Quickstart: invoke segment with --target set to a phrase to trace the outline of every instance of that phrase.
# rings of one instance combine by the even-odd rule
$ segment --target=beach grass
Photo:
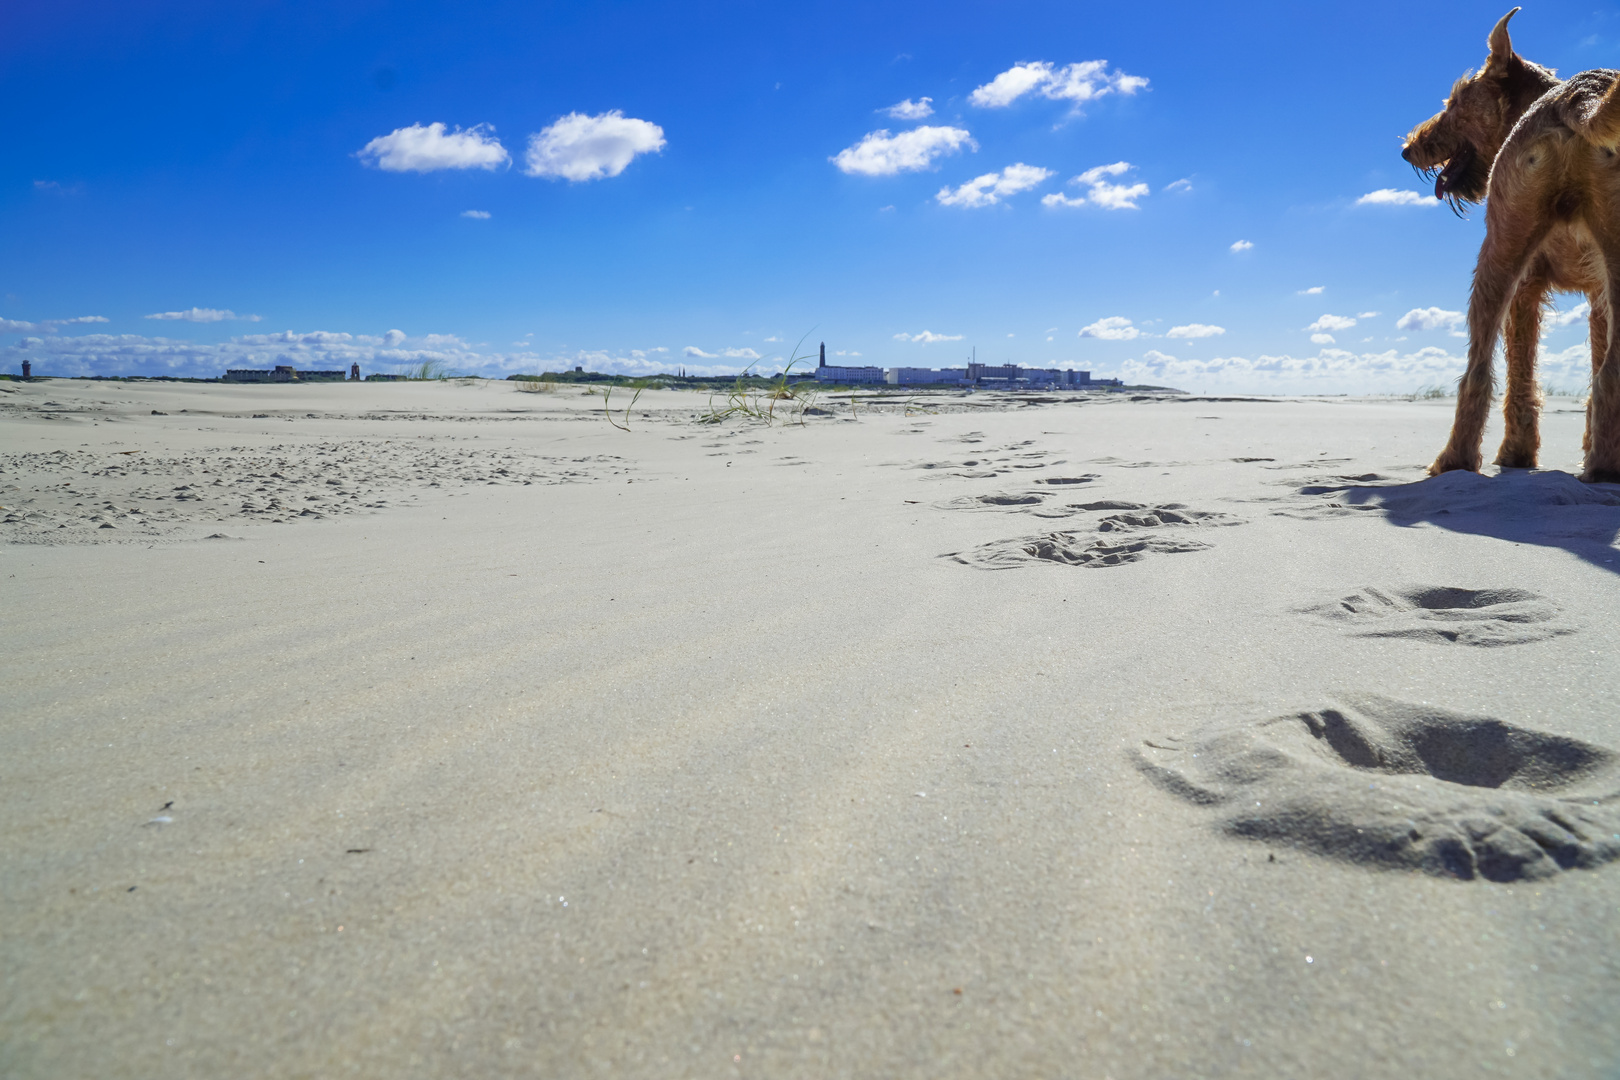
[[[418,363],[407,367],[402,373],[408,381],[428,381],[443,380],[453,377],[445,362],[435,359],[425,359]]]
[[[790,381],[792,370],[801,362],[808,363],[811,355],[798,352],[808,333],[795,344],[788,362],[777,376],[762,386],[749,381],[754,363],[745,368],[727,390],[724,405],[716,405],[714,393],[710,395],[708,411],[698,418],[698,423],[717,424],[734,417],[771,425],[778,421],[803,424],[805,417],[821,397],[822,386],[808,380]]]

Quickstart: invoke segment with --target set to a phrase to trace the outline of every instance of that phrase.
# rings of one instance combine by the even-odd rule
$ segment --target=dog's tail
[[[1564,119],[1571,129],[1591,143],[1612,150],[1620,149],[1620,77],[1615,77],[1605,93],[1585,93],[1574,96],[1569,101],[1565,111]]]

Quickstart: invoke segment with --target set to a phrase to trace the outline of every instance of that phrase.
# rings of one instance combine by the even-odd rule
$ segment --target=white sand
[[[1600,1077],[1620,1070],[1620,713],[1620,487],[1585,487],[1556,472],[1417,481],[1449,426],[1449,402],[1118,400],[956,404],[957,412],[816,417],[803,426],[694,425],[700,396],[646,393],[622,432],[604,422],[598,396],[516,394],[508,384],[211,386],[49,382],[0,384],[0,687],[0,1074],[10,1077],[427,1076]],[[1544,421],[1548,469],[1576,466],[1582,415],[1565,400]]]

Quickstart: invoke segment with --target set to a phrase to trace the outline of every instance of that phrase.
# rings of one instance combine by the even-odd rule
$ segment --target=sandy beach
[[[531,394],[488,380],[275,386],[46,380],[0,383],[0,686],[0,1074],[10,1077],[1615,1077],[1620,1059],[1620,486],[1578,484],[1582,403],[1549,401],[1541,471],[1422,478],[1450,425],[1453,402],[1058,393],[829,400],[803,423],[701,422],[703,394],[648,390],[614,428],[597,393]]]

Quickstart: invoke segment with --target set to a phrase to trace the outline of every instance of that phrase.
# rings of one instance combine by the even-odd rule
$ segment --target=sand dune
[[[1048,396],[827,402],[802,424],[701,423],[703,396],[650,390],[610,427],[599,395],[521,393],[497,383],[241,386],[48,381],[0,384],[0,582],[5,585],[0,736],[0,1073],[9,1076],[1232,1076],[1606,1077],[1620,1065],[1620,720],[1620,487],[1579,485],[1556,456],[1540,472],[1422,477],[1450,422],[1447,402]],[[1549,408],[1546,446],[1578,447],[1582,412]]]

